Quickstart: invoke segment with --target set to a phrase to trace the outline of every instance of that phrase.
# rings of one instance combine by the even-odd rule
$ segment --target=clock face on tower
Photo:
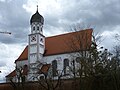
[[[37,41],[36,40],[36,35],[32,35],[31,38],[31,42]]]

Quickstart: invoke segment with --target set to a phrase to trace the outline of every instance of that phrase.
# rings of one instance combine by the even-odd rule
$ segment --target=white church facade
[[[15,62],[16,66],[15,70],[5,77],[7,82],[11,79],[16,82],[17,82],[18,76],[20,74],[19,71],[20,69],[23,76],[24,75],[26,80],[29,81],[34,81],[38,80],[36,78],[40,77],[44,74],[49,72],[49,74],[50,74],[57,79],[58,74],[60,74],[60,72],[63,76],[63,78],[72,78],[71,72],[69,68],[70,66],[71,68],[71,62],[77,58],[77,55],[76,53],[78,50],[87,50],[89,46],[90,47],[92,39],[92,29],[88,29],[75,32],[72,32],[64,34],[49,37],[45,37],[43,32],[44,18],[39,14],[38,9],[37,9],[36,13],[32,15],[31,20],[30,18],[31,31],[29,35],[28,36],[28,44],[25,48],[21,54]],[[75,41],[75,37],[79,36],[78,35],[83,38],[82,39],[80,45],[76,39]],[[78,67],[79,69],[80,64],[75,61],[75,65],[76,69]],[[75,49],[72,48],[75,47]],[[76,55],[76,56],[72,56],[75,55]]]

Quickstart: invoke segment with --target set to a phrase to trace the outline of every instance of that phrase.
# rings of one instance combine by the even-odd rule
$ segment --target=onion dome
[[[32,24],[34,22],[40,22],[42,25],[44,23],[44,19],[42,15],[40,15],[38,11],[38,7],[37,6],[37,10],[35,14],[33,14],[30,20],[30,24]]]

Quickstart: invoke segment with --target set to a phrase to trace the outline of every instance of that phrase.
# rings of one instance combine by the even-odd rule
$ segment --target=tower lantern
[[[38,6],[37,5],[37,9],[35,14],[33,14],[30,20],[31,29],[31,33],[42,33],[43,23],[44,25],[44,20],[43,16],[39,14],[38,10]]]

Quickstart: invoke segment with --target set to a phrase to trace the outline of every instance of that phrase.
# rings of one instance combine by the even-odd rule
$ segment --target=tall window
[[[68,59],[64,59],[64,75],[70,74],[69,73],[69,60]]]
[[[37,30],[39,31],[39,26],[37,26]]]
[[[52,62],[52,72],[53,76],[57,76],[57,61],[55,60],[53,61]]]
[[[41,31],[42,33],[42,29],[41,27]]]

